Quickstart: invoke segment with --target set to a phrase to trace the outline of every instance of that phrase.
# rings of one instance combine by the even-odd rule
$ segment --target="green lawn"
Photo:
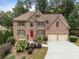
[[[44,59],[47,52],[47,48],[41,48],[43,49],[39,50],[40,51],[30,57],[29,59]]]
[[[6,56],[6,58],[4,59],[15,59],[15,55],[10,55]]]
[[[39,51],[30,55],[27,55],[25,56],[26,57],[28,56],[29,58],[28,59],[44,59],[45,55],[46,55],[48,48],[42,48],[38,50]],[[15,55],[9,55],[5,59],[15,59]],[[27,58],[26,59],[27,59]]]

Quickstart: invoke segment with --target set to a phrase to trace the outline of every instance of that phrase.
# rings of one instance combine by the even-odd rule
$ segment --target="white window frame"
[[[19,30],[17,30],[17,35],[20,36],[25,36],[25,30],[21,29]]]

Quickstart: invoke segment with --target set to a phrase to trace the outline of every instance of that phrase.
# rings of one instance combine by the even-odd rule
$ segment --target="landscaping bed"
[[[23,39],[19,40],[15,43],[15,49],[14,50],[16,51],[15,54],[16,52],[15,57],[16,58],[12,57],[14,59],[38,59],[36,58],[44,59],[45,56],[47,51],[47,47],[43,47],[42,45],[43,43],[48,44],[46,42],[48,41],[44,40],[42,39],[44,38],[39,37],[37,41],[31,42],[29,42]],[[11,59],[11,56],[10,57]],[[35,58],[35,56],[36,56],[36,57]]]
[[[26,52],[28,51],[18,53],[15,55],[10,55],[4,59],[22,59],[24,57],[26,59],[44,59],[45,56],[47,52],[48,48],[47,47],[43,47],[45,48],[37,49],[33,52],[34,53],[30,55]]]

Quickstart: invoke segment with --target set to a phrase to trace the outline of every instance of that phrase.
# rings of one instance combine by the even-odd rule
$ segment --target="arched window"
[[[56,21],[56,27],[59,27],[59,21]]]

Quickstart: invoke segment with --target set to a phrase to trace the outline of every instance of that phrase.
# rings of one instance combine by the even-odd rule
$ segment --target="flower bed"
[[[29,53],[27,54],[32,54],[34,49],[38,49],[42,48],[42,45],[39,43],[30,43],[25,41],[27,40],[19,40],[16,44],[16,51],[17,53],[27,51]]]

